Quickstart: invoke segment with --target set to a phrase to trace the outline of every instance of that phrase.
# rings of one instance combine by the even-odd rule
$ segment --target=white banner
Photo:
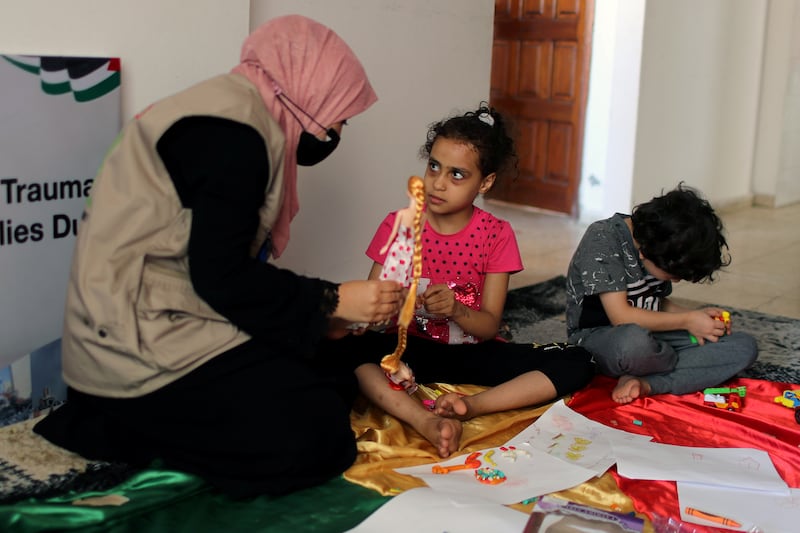
[[[52,352],[52,343],[61,337],[65,292],[77,227],[95,175],[105,154],[120,130],[120,63],[118,58],[88,58],[0,55],[0,370],[43,347]],[[8,388],[8,384],[0,371],[0,388]]]

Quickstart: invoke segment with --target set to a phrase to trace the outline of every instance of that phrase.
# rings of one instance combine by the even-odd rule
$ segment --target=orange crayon
[[[735,527],[741,527],[741,524],[732,519],[698,510],[687,506],[684,511],[688,515],[692,516],[726,526]]]

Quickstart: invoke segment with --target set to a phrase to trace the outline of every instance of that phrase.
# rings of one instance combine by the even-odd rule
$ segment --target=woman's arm
[[[289,339],[310,346],[326,332],[329,318],[336,309],[338,295],[336,283],[305,277],[260,261],[250,255],[251,246],[259,223],[258,211],[263,201],[269,173],[269,162],[264,140],[253,128],[233,121],[212,117],[191,117],[174,124],[158,142],[158,151],[170,174],[183,206],[192,212],[188,252],[188,258],[192,284],[199,296],[236,326],[253,336],[285,342]]]

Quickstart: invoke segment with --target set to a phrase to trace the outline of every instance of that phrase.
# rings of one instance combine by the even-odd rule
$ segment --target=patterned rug
[[[31,430],[37,419],[17,423],[0,429],[0,504],[7,504],[34,497],[43,498],[70,492],[101,491],[111,488],[137,472],[127,465],[88,460],[52,445]],[[753,367],[742,373],[741,377],[800,384],[800,362],[796,356],[800,347],[800,320],[730,308],[735,328],[753,334],[758,340],[760,351],[759,359]],[[504,317],[506,337],[517,342],[539,342],[564,341],[566,336],[564,313],[565,305],[565,277],[557,277],[549,281],[509,291]]]
[[[33,432],[32,428],[42,417],[28,420],[0,428],[0,504],[8,504],[32,497],[43,498],[60,495],[69,492],[103,491],[125,480],[137,470],[125,464],[89,460],[56,446]]]
[[[740,377],[795,384],[800,384],[800,320],[719,305],[731,312],[733,326],[736,330],[749,333],[757,339],[759,350],[759,358],[753,366],[739,374]],[[545,342],[566,340],[565,307],[565,278],[560,276],[545,282],[509,291],[504,316],[506,337],[517,342]],[[678,300],[681,304],[691,308],[715,304]]]

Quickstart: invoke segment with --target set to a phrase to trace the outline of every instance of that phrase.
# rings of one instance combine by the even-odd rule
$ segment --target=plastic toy
[[[708,388],[704,389],[704,404],[718,408],[736,412],[740,412],[744,404],[744,400],[746,393],[746,387],[742,386],[738,387],[726,387]]]
[[[794,408],[800,407],[800,398],[798,398],[798,394],[800,394],[800,390],[787,390],[781,395],[774,398],[775,403],[779,403],[785,407]]]
[[[740,386],[738,387],[721,387],[707,388],[703,390],[704,394],[724,394],[737,393],[740,397],[744,398],[746,395],[746,386]]]
[[[785,390],[782,395],[774,398],[774,402],[789,408],[795,409],[795,421],[800,425],[800,399],[797,394],[800,394],[800,390]]]
[[[730,312],[726,311],[722,311],[722,314],[719,316],[715,316],[714,319],[723,322],[725,325],[725,332],[723,335],[727,334],[727,331],[730,325],[731,321]],[[693,335],[689,333],[689,339],[692,344],[698,344],[698,339]]]
[[[398,342],[394,352],[383,357],[380,364],[390,381],[397,383],[397,379],[393,380],[392,377],[404,368],[413,376],[410,371],[400,360],[405,350],[407,341],[407,329],[413,317],[418,286],[422,270],[422,246],[421,239],[424,202],[424,181],[419,176],[411,176],[408,181],[408,193],[410,200],[409,208],[403,210],[404,214],[410,214],[412,218],[411,234],[413,246],[405,252],[410,252],[411,274],[411,282],[406,299],[400,311],[397,322],[398,330]]]
[[[499,484],[505,482],[507,479],[506,475],[500,470],[489,467],[482,467],[475,470],[474,474],[477,481],[484,484],[493,485]]]
[[[478,458],[481,454],[481,452],[472,452],[465,460],[464,464],[458,464],[450,466],[442,466],[438,464],[432,466],[432,473],[437,474],[446,474],[453,471],[469,469],[477,469],[481,467],[481,462]]]

